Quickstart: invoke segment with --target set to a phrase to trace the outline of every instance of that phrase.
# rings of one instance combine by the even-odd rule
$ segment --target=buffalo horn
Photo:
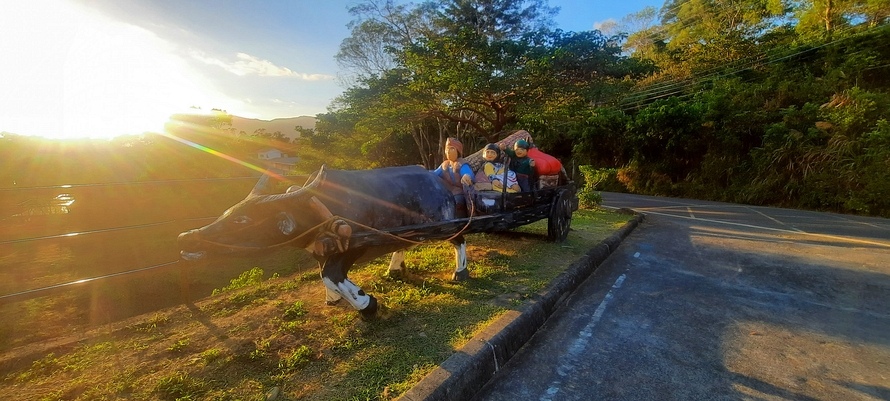
[[[295,189],[292,192],[289,188],[287,195],[288,198],[297,197],[309,190],[310,190],[318,186],[320,182],[324,179],[325,174],[325,166],[323,165],[315,175],[311,182],[309,182],[301,188]]]
[[[321,167],[312,179],[312,181],[305,185],[301,188],[288,188],[288,192],[281,197],[290,199],[298,197],[303,194],[307,191],[316,187],[324,180],[325,173],[323,165]]]
[[[270,186],[269,184],[270,178],[269,174],[264,173],[260,178],[248,196],[248,197],[252,197],[267,194]]]

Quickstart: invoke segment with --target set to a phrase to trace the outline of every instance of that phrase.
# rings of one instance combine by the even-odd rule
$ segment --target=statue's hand
[[[464,174],[461,179],[461,182],[465,185],[473,185],[472,177],[468,174]]]

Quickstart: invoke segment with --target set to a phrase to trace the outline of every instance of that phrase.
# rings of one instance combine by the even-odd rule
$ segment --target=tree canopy
[[[413,142],[416,148],[415,159],[430,167],[441,161],[440,149],[446,136],[457,136],[469,144],[468,150],[497,140],[501,131],[558,116],[565,118],[591,105],[610,102],[620,87],[628,85],[625,78],[643,72],[641,65],[622,56],[619,42],[596,31],[564,32],[553,28],[552,17],[558,11],[543,0],[457,0],[398,5],[388,0],[370,0],[353,7],[352,35],[342,42],[338,60],[350,73],[353,84],[335,102],[324,120],[351,121],[340,130],[323,124],[321,129],[339,138],[343,146],[360,147],[374,154],[374,163],[406,162],[406,160],[380,160],[381,150],[398,143]]]
[[[353,7],[352,35],[343,41],[338,58],[351,84],[320,119],[313,141],[325,144],[325,151],[344,165],[356,168],[419,163],[431,168],[439,163],[445,136],[459,137],[470,151],[501,138],[507,130],[526,129],[534,134],[538,146],[562,160],[569,170],[582,163],[617,170],[614,189],[648,193],[875,214],[890,215],[890,175],[890,135],[888,129],[890,73],[890,0],[668,0],[661,9],[645,8],[602,31],[566,32],[555,28],[551,20],[557,11],[544,0],[445,0],[406,4],[385,0],[366,0]]]

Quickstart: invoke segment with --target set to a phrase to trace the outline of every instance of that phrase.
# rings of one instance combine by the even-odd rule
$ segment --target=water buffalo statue
[[[211,254],[251,251],[266,251],[279,246],[294,246],[308,249],[319,263],[329,305],[344,299],[365,317],[373,317],[378,309],[377,300],[348,279],[348,270],[358,261],[369,260],[393,251],[390,266],[391,274],[404,269],[404,250],[415,244],[381,232],[379,236],[389,240],[382,243],[367,242],[363,244],[351,240],[357,234],[402,227],[454,220],[456,213],[455,198],[439,178],[420,166],[406,166],[366,170],[328,170],[323,168],[311,176],[304,187],[291,187],[285,193],[269,194],[269,176],[264,175],[245,199],[228,209],[215,221],[206,226],[181,233],[178,238],[182,258],[188,260],[204,259]],[[468,277],[465,239],[458,233],[447,239],[455,246],[456,266],[453,279],[462,280]]]

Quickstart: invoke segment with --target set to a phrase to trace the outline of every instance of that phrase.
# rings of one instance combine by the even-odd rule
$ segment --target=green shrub
[[[594,208],[602,203],[602,197],[599,191],[606,190],[621,190],[622,185],[618,182],[617,175],[617,170],[613,168],[606,168],[598,169],[588,165],[583,165],[579,167],[584,179],[583,187],[580,189],[578,194],[580,206],[584,208]]]
[[[211,295],[215,295],[229,291],[261,283],[264,273],[263,268],[255,267],[243,273],[236,278],[231,280],[229,285],[220,289],[214,289]]]
[[[280,360],[278,365],[279,369],[285,372],[289,372],[297,369],[309,363],[311,359],[312,351],[306,345],[302,345],[296,349],[288,356]]]
[[[284,318],[287,320],[293,320],[306,315],[308,311],[305,306],[303,301],[297,301],[285,309],[284,314]]]

